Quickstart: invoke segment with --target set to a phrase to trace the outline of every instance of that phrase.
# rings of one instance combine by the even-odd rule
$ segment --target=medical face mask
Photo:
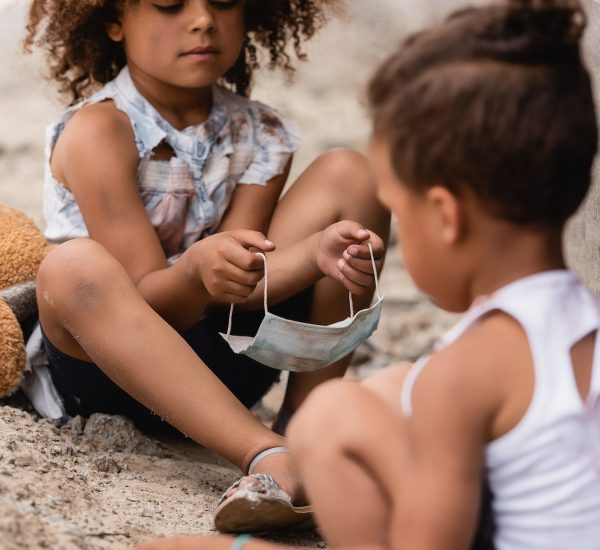
[[[307,372],[321,369],[350,354],[376,330],[379,321],[383,297],[380,293],[379,284],[372,248],[369,243],[378,301],[370,307],[354,314],[352,295],[349,292],[350,310],[350,317],[328,326],[317,325],[289,320],[270,313],[267,306],[268,286],[268,268],[266,255],[259,253],[265,264],[264,305],[265,316],[259,327],[255,337],[231,335],[233,308],[231,304],[227,334],[220,333],[235,353],[242,354],[275,369],[297,372]]]

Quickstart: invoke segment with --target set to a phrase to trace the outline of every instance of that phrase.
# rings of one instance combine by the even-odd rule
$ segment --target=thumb
[[[240,243],[245,248],[256,248],[263,252],[268,252],[275,249],[276,245],[267,239],[261,232],[249,230],[235,230],[231,232],[232,237]]]
[[[370,234],[362,225],[357,222],[349,220],[345,220],[340,222],[338,230],[341,236],[346,239],[354,241],[363,242],[369,240]]]

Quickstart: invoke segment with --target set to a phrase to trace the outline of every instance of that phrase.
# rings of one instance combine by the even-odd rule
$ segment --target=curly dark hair
[[[401,182],[420,192],[434,185],[443,185],[456,194],[469,187],[496,216],[515,223],[545,226],[564,222],[583,201],[591,182],[591,169],[598,145],[598,133],[590,77],[581,57],[580,42],[585,25],[585,16],[577,0],[509,0],[484,7],[467,9],[456,13],[442,23],[408,39],[381,67],[371,82],[369,96],[374,118],[374,134],[391,145],[393,167]]]
[[[25,51],[30,53],[35,45],[44,50],[49,62],[49,78],[58,83],[59,92],[70,95],[73,103],[89,94],[97,87],[113,79],[127,62],[122,45],[111,40],[106,33],[107,24],[118,20],[127,2],[134,2],[138,0],[32,0],[23,45]],[[245,10],[246,33],[242,52],[235,64],[223,77],[224,82],[241,95],[248,95],[254,70],[259,67],[258,48],[264,48],[268,53],[270,68],[282,68],[290,74],[294,71],[287,48],[290,43],[298,59],[304,60],[306,56],[302,48],[303,42],[311,38],[326,21],[327,10],[340,0],[247,0]]]

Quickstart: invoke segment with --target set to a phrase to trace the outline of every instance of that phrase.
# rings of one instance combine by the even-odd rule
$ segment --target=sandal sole
[[[265,496],[257,496],[253,498],[242,496],[236,498],[234,494],[230,499],[222,503],[215,512],[214,523],[218,531],[225,533],[245,533],[272,530],[290,529],[299,530],[309,530],[315,528],[311,506],[295,507],[289,503],[282,500]]]

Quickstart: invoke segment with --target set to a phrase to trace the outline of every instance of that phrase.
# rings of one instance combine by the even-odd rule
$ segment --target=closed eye
[[[214,0],[210,2],[215,8],[224,10],[231,9],[237,6],[241,3],[241,0]]]
[[[165,5],[161,4],[154,4],[154,6],[159,12],[169,14],[174,14],[180,12],[183,7],[183,2],[179,2],[177,3]]]

